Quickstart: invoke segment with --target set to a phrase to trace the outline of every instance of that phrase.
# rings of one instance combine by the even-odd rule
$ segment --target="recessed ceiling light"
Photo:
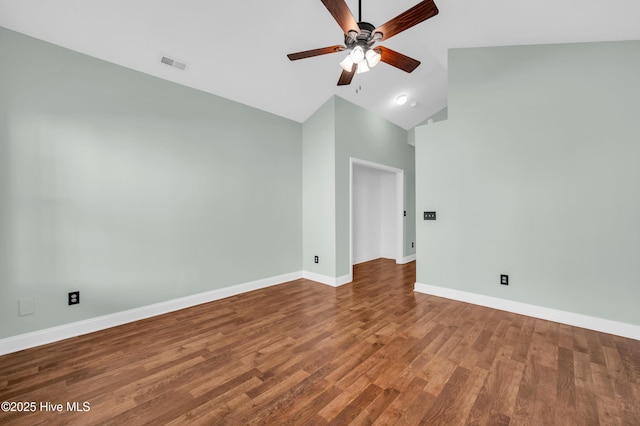
[[[407,97],[406,95],[402,94],[403,95],[399,95],[395,100],[396,104],[398,105],[402,105],[406,103],[408,98]]]

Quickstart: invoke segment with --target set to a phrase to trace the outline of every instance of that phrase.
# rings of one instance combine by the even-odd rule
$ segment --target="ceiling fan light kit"
[[[353,61],[354,63],[359,64],[365,59],[365,55],[364,50],[360,45],[358,45],[353,48],[352,49],[349,55]]]
[[[343,31],[344,35],[344,46],[337,45],[295,53],[287,55],[291,61],[347,50],[349,54],[340,62],[342,73],[338,81],[338,85],[350,85],[354,74],[367,72],[381,61],[409,73],[419,66],[420,62],[403,54],[381,46],[374,47],[374,45],[414,26],[438,14],[438,10],[433,0],[425,0],[397,16],[378,28],[367,22],[356,22],[345,0],[321,0]]]
[[[363,48],[360,46],[356,46],[343,60],[340,65],[344,71],[351,72],[354,65],[357,66],[356,73],[363,73],[368,71],[379,63],[381,58],[380,50],[368,48],[365,53]]]
[[[370,68],[374,67],[379,63],[381,59],[381,55],[379,50],[375,49],[369,49],[366,53],[365,57]]]
[[[369,71],[370,69],[368,65],[367,64],[366,60],[358,64],[358,66],[356,72],[358,74],[364,73]]]
[[[344,71],[351,72],[352,69],[354,65],[355,65],[353,60],[351,59],[351,55],[347,55],[344,59],[344,60],[339,63],[341,67]]]

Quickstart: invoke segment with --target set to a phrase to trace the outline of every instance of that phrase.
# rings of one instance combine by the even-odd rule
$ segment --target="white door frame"
[[[386,172],[390,172],[395,174],[396,188],[395,187],[396,197],[396,204],[395,208],[396,214],[396,242],[395,255],[396,263],[403,264],[404,253],[404,170],[390,166],[350,157],[350,161],[349,212],[350,217],[349,226],[350,264],[353,268],[353,170],[355,165],[362,166]]]

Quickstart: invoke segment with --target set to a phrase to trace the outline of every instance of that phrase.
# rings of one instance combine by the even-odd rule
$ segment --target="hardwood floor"
[[[633,340],[412,292],[416,264],[398,265],[386,259],[356,265],[354,282],[337,289],[303,279],[79,337],[0,357],[0,401],[37,402],[36,413],[0,412],[0,423],[37,425],[42,424],[281,424],[484,425],[640,425],[640,342]],[[44,411],[46,403],[63,404],[63,412]],[[85,412],[68,412],[67,403],[78,402]]]

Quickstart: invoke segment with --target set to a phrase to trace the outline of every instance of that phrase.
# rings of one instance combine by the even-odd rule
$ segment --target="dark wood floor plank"
[[[461,363],[462,361],[469,352],[478,352],[471,347],[482,331],[483,325],[481,322],[475,321],[465,321],[463,327],[459,328],[457,332],[459,338],[456,346],[452,348],[451,352],[449,354],[449,359],[455,362]],[[471,369],[474,367],[472,366],[465,368]]]
[[[363,391],[358,394],[358,396],[348,403],[331,421],[334,424],[342,425],[349,424],[373,402],[383,391],[383,390],[371,382],[370,384],[365,387]]]
[[[348,405],[352,403],[354,399],[366,389],[371,383],[365,376],[362,375],[347,388],[341,388],[342,392],[334,399],[328,403],[325,407],[321,408],[318,414],[329,422],[333,422],[333,419],[341,413]]]
[[[237,408],[250,403],[251,398],[246,395],[246,391],[258,385],[261,381],[254,376],[221,394],[213,397],[189,410],[184,409],[173,413],[165,413],[162,419],[162,423],[166,425],[173,425],[178,426],[188,424],[223,424],[225,417],[234,412]]]
[[[546,365],[540,365],[537,384],[538,389],[535,408],[533,415],[534,424],[543,425],[549,425],[562,424],[557,417],[555,401],[557,397],[557,369],[547,367]]]
[[[574,374],[575,384],[577,388],[581,388],[593,392],[594,388],[593,383],[593,377],[591,369],[591,360],[590,355],[578,352],[573,352],[574,364]]]
[[[353,420],[352,424],[359,424],[370,425],[374,423],[386,409],[397,397],[401,392],[397,390],[388,388],[380,392],[374,400],[363,410],[359,413],[357,417]]]
[[[512,355],[512,360],[519,362],[526,363],[528,359],[529,348],[533,339],[533,335],[536,319],[527,317],[519,317],[516,321],[519,323],[522,319],[522,324],[520,328],[520,332],[518,340],[514,344],[514,351]]]
[[[607,367],[606,371],[613,383],[618,380],[625,380],[629,379],[623,362],[619,352],[616,347],[608,348],[610,347],[604,347],[603,350],[605,357],[605,362]]]
[[[614,388],[616,395],[617,406],[619,407],[620,417],[623,424],[640,425],[640,399],[637,399],[638,392],[634,392],[633,386],[630,382],[623,380],[616,380],[614,383]]]
[[[493,424],[496,420],[500,420],[506,418],[510,419],[513,415],[517,396],[525,365],[509,359],[505,359],[497,362],[491,370],[487,372],[487,377],[477,395],[469,416],[468,422],[474,424]]]
[[[635,342],[629,339],[618,339],[616,343],[616,347],[626,374],[627,379],[636,385],[640,385],[640,352],[637,348]]]
[[[427,382],[427,384],[424,389],[427,392],[435,396],[438,396],[449,381],[454,372],[458,366],[457,364],[443,357],[432,357],[430,360],[422,371],[418,371],[418,377],[424,378]]]
[[[32,413],[0,412],[0,423],[13,425],[160,424],[270,424],[287,425],[367,424],[487,424],[640,425],[640,342],[624,338],[413,292],[416,264],[396,265],[394,261],[382,259],[354,266],[354,283],[335,288],[302,279],[0,357],[0,401],[90,402],[90,412]]]
[[[558,347],[558,352],[557,381],[555,407],[556,420],[562,424],[570,425],[576,422],[576,392],[575,379],[574,354],[573,350],[562,347]]]
[[[584,330],[586,336],[591,362],[597,363],[603,365],[605,365],[606,362],[603,349],[603,345],[601,344],[600,339],[601,334],[594,331],[588,330]]]
[[[462,420],[469,414],[457,410],[456,403],[460,397],[466,397],[461,393],[470,375],[470,371],[461,367],[456,367],[454,371],[436,399],[428,413],[421,419],[421,423],[432,425],[443,425],[460,424]]]
[[[416,412],[415,405],[428,409],[429,405],[427,401],[428,397],[423,399],[423,395],[428,395],[423,390],[426,383],[423,379],[416,377],[411,378],[407,383],[406,380],[409,377],[405,375],[405,385],[401,388],[405,391],[399,393],[389,405],[374,422],[376,424],[390,425],[391,424],[415,424],[408,421],[409,415]],[[416,418],[419,419],[425,414],[423,413]],[[431,394],[431,401],[436,400]]]
[[[456,396],[453,402],[448,409],[450,411],[454,411],[447,421],[452,421],[448,424],[464,424],[466,419],[468,419],[472,409],[477,399],[478,395],[484,384],[487,378],[488,372],[484,369],[477,367],[470,371],[470,374],[467,380]]]
[[[600,417],[598,411],[596,397],[592,391],[584,388],[578,387],[576,389],[576,412],[581,414],[576,417],[576,422],[583,418],[588,419],[591,423],[589,424],[596,426],[601,424]]]

